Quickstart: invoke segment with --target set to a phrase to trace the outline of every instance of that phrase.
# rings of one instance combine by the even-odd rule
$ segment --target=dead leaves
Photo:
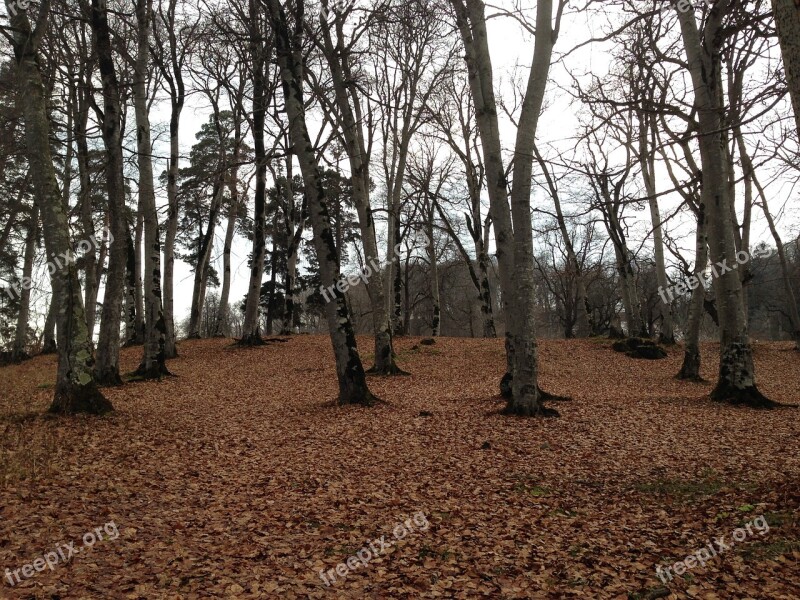
[[[333,406],[337,388],[328,338],[298,335],[284,343],[249,349],[230,348],[224,340],[185,342],[170,369],[180,377],[108,390],[118,413],[102,418],[49,419],[42,416],[52,391],[53,359],[45,357],[0,370],[0,422],[4,483],[0,491],[0,569],[18,567],[54,544],[74,539],[97,525],[114,519],[122,536],[16,587],[0,586],[0,598],[245,598],[702,598],[800,598],[799,452],[800,411],[756,412],[717,405],[705,398],[712,385],[676,381],[682,354],[673,348],[666,360],[645,363],[612,353],[607,344],[590,341],[546,341],[541,344],[542,388],[574,399],[559,406],[561,420],[509,419],[498,414],[497,386],[505,365],[501,340],[437,339],[435,346],[411,351],[419,339],[397,339],[400,365],[411,377],[370,377],[371,389],[388,403],[368,410]],[[663,588],[654,567],[680,560],[715,534],[726,533],[757,514],[770,518],[770,535],[743,544]],[[427,514],[431,527],[406,538],[389,551],[328,589],[317,573],[331,568],[417,510]],[[758,344],[756,355],[760,388],[775,400],[796,403],[800,386],[798,358],[779,344]],[[712,345],[704,350],[704,376],[711,380],[717,365]],[[124,352],[127,370],[136,368],[138,349]]]

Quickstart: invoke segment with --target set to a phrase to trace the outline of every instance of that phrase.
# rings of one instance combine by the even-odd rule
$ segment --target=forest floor
[[[370,409],[334,406],[336,384],[329,338],[296,335],[287,342],[240,350],[224,340],[182,342],[179,358],[168,364],[177,377],[105,390],[117,411],[106,417],[57,418],[44,415],[52,394],[56,359],[44,356],[0,371],[0,598],[96,599],[305,598],[717,598],[800,599],[800,410],[757,411],[718,405],[707,398],[711,385],[675,381],[682,357],[678,347],[661,361],[635,360],[610,351],[608,340],[541,342],[541,387],[574,400],[554,405],[562,417],[544,420],[503,416],[497,391],[504,364],[502,340],[440,339],[432,346],[417,346],[419,338],[397,339],[399,364],[411,377],[370,377],[371,389],[386,402]],[[771,398],[788,404],[800,401],[800,358],[787,343],[756,343],[758,385]],[[12,572],[48,554],[54,565],[11,587]],[[704,377],[714,378],[717,345],[706,344],[703,351]],[[123,350],[123,369],[135,369],[141,349]],[[686,560],[691,569],[679,576],[672,565],[690,555],[704,559]],[[371,365],[370,338],[359,338],[366,366]],[[658,565],[673,570],[666,587],[655,573]],[[358,554],[365,559],[351,568],[337,566]]]

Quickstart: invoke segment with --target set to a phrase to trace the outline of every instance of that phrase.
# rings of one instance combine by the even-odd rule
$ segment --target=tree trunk
[[[786,301],[792,330],[792,338],[795,343],[795,349],[800,351],[800,315],[798,311],[796,298],[792,286],[790,269],[784,246],[773,217],[770,212],[766,195],[764,190],[753,172],[752,175],[754,183],[759,193],[762,209],[766,218],[771,233],[775,242],[781,270],[782,280],[786,297]],[[742,155],[744,160],[746,155]],[[747,159],[749,163],[749,157]]]
[[[140,200],[137,204],[136,223],[135,227],[133,256],[134,262],[133,294],[134,302],[134,310],[132,314],[134,336],[128,340],[128,345],[138,345],[143,344],[145,332],[144,307],[143,273],[142,258],[142,249],[144,234],[144,229],[143,208]]]
[[[51,354],[57,352],[56,328],[57,310],[55,304],[55,291],[52,291],[51,297],[43,331],[41,354]]]
[[[51,412],[62,413],[87,412],[101,415],[114,409],[97,388],[92,370],[93,361],[91,340],[88,335],[77,269],[72,256],[68,217],[59,191],[50,144],[50,126],[43,82],[37,55],[42,34],[47,29],[46,22],[50,4],[45,0],[39,12],[41,21],[37,25],[34,34],[25,11],[18,11],[12,0],[5,0],[13,32],[13,42],[20,98],[25,124],[25,139],[29,162],[33,176],[35,198],[42,216],[46,249],[48,257],[55,267],[50,269],[54,305],[57,306],[59,363],[53,402],[50,408]]]
[[[155,198],[152,159],[152,150],[147,91],[147,78],[150,59],[149,47],[151,26],[152,0],[137,0],[136,9],[138,47],[133,89],[137,130],[137,156],[139,171],[139,204],[143,213],[145,233],[145,265],[144,274],[145,322],[144,348],[142,361],[137,372],[139,376],[149,379],[158,378],[169,373],[165,364],[165,355],[167,330],[162,308],[161,283],[161,252],[159,226]]]
[[[259,311],[266,245],[266,181],[267,163],[264,135],[267,101],[266,67],[265,46],[259,26],[259,11],[254,0],[249,0],[251,25],[250,41],[253,64],[253,134],[255,145],[256,177],[253,246],[250,269],[250,278],[246,302],[242,337],[240,343],[244,345],[258,345],[262,343],[259,324]]]
[[[427,224],[428,246],[428,257],[430,265],[430,277],[432,305],[432,328],[431,337],[437,337],[441,335],[441,307],[438,268],[436,249],[434,241],[434,229],[433,225],[434,213],[432,206]]]
[[[128,236],[126,242],[126,274],[123,313],[125,320],[125,346],[139,345],[142,341],[139,335],[137,313],[137,257],[136,246],[132,237]]]
[[[720,335],[720,358],[718,382],[710,397],[717,401],[760,408],[772,407],[776,404],[764,396],[757,390],[753,357],[747,330],[747,320],[742,301],[742,284],[738,273],[728,265],[735,264],[736,246],[731,204],[733,200],[729,194],[727,163],[725,159],[722,118],[724,111],[718,44],[723,43],[722,22],[731,7],[731,0],[722,0],[714,6],[701,40],[694,12],[677,11],[693,85],[699,125],[699,141],[703,175],[701,203],[707,214],[709,251],[715,269],[720,269],[714,283],[719,313]]]
[[[789,91],[794,111],[797,131],[800,132],[800,4],[795,0],[772,0],[774,14]]]
[[[697,280],[697,286],[693,289],[689,309],[689,313],[686,333],[683,364],[677,377],[684,380],[701,381],[700,371],[701,365],[700,342],[700,330],[705,312],[704,303],[706,290],[703,281],[703,276],[708,260],[708,252],[705,215],[704,208],[701,203],[697,212],[696,246],[695,255],[694,276]]]
[[[341,116],[341,124],[351,171],[354,203],[356,207],[364,250],[364,271],[371,307],[374,338],[375,363],[369,372],[381,375],[395,375],[404,373],[396,364],[392,343],[390,309],[387,299],[383,270],[378,252],[377,237],[370,196],[370,158],[362,124],[364,121],[358,94],[355,86],[348,87],[348,82],[355,81],[350,68],[350,58],[344,47],[341,30],[335,49],[328,29],[323,28],[325,55],[331,70],[337,105]],[[391,270],[387,270],[387,275],[391,276]],[[390,255],[387,260],[393,260]]]
[[[275,37],[277,59],[282,78],[285,106],[294,154],[298,157],[304,181],[314,235],[314,243],[319,263],[323,287],[333,290],[333,297],[325,307],[336,363],[340,405],[356,404],[371,405],[377,400],[369,391],[344,293],[336,285],[340,280],[340,266],[336,258],[336,249],[328,209],[328,203],[319,167],[306,125],[302,83],[302,65],[298,63],[302,54],[300,50],[292,46],[285,13],[278,0],[267,0],[272,27]],[[295,18],[302,22],[302,3]]]
[[[546,86],[555,35],[552,24],[552,0],[541,0],[537,5],[537,21],[533,62],[518,127],[513,167],[512,207],[509,211],[506,172],[503,162],[496,101],[483,2],[475,0],[451,0],[456,12],[457,22],[464,45],[469,77],[485,158],[491,215],[494,225],[506,330],[507,373],[503,380],[511,383],[511,396],[506,407],[506,413],[520,415],[554,415],[558,413],[542,406],[545,396],[538,387],[538,371],[533,298],[534,287],[532,235],[530,203],[532,166],[535,135]]]
[[[177,339],[174,321],[174,268],[175,256],[174,251],[177,234],[179,209],[178,200],[178,188],[177,181],[179,169],[180,152],[179,145],[179,123],[184,101],[183,96],[183,86],[181,81],[180,88],[180,95],[172,100],[170,123],[170,158],[167,171],[167,183],[168,211],[165,236],[164,253],[164,296],[163,309],[166,332],[165,341],[165,359],[174,358],[178,355],[176,343]]]
[[[297,244],[290,243],[287,250],[288,254],[285,290],[284,316],[281,331],[281,335],[289,335],[293,332],[295,313],[295,299],[294,295],[296,284],[298,249]]]
[[[223,279],[216,323],[215,337],[230,337],[229,319],[231,276],[231,252],[239,208],[237,168],[235,166],[230,185],[231,199],[223,251]],[[238,160],[234,156],[234,161]]]
[[[34,206],[31,211],[27,227],[23,266],[22,280],[23,284],[20,289],[19,308],[12,354],[12,361],[21,361],[29,357],[27,351],[31,288],[30,283],[33,272],[33,265],[35,257],[36,245],[39,229],[39,223],[38,208]]]
[[[85,68],[84,84],[77,92],[77,105],[75,123],[75,136],[77,151],[78,171],[80,186],[78,205],[79,204],[83,236],[85,240],[96,240],[96,236],[91,198],[92,189],[87,132],[89,112],[89,99],[91,74],[94,65],[92,61]],[[98,279],[98,261],[96,244],[92,243],[86,250],[83,256],[85,287],[85,308],[89,338],[93,338],[96,321],[97,289]]]
[[[484,338],[496,338],[497,334],[494,321],[490,282],[488,273],[489,255],[482,249],[479,253],[478,257],[479,285],[479,295],[482,325],[482,334]]]
[[[97,355],[96,376],[100,384],[117,385],[122,383],[119,371],[120,322],[126,263],[128,229],[126,215],[123,167],[120,96],[113,56],[106,4],[103,0],[92,0],[91,19],[103,91],[103,114],[102,133],[107,155],[106,175],[109,204],[109,218],[113,238],[110,243],[109,262],[106,280]]]
[[[574,273],[576,289],[577,338],[583,338],[589,337],[591,333],[588,296],[582,267],[579,261],[566,225],[566,221],[562,210],[559,191],[547,165],[536,147],[534,147],[535,156],[545,177],[556,212],[556,218],[559,229],[566,248],[569,267]]]
[[[205,297],[207,279],[217,220],[224,192],[225,165],[221,163],[218,178],[215,184],[209,214],[209,219],[206,231],[201,239],[194,276],[192,302],[190,316],[189,339],[201,339],[201,318]]]

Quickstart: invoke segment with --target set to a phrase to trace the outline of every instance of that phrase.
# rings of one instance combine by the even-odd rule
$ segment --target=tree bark
[[[341,120],[340,126],[343,134],[351,172],[353,200],[357,211],[364,252],[365,273],[369,269],[370,276],[366,278],[368,293],[371,305],[374,340],[375,363],[369,372],[381,375],[395,375],[404,373],[396,364],[392,343],[390,309],[386,296],[384,272],[380,265],[377,243],[377,237],[370,196],[370,155],[363,129],[363,114],[350,64],[350,56],[345,50],[343,41],[344,33],[343,24],[337,20],[337,43],[335,48],[328,28],[323,26],[325,56],[331,71],[336,101]],[[391,268],[386,275],[391,277]],[[391,262],[390,255],[387,260]]]
[[[55,304],[55,292],[52,291],[49,305],[42,336],[42,354],[51,354],[57,352],[56,328],[57,310]]]
[[[168,208],[164,248],[163,311],[166,330],[165,349],[165,359],[174,358],[178,356],[176,331],[174,321],[174,282],[175,242],[177,235],[179,210],[178,193],[178,180],[180,155],[179,138],[180,120],[185,101],[185,90],[182,65],[185,57],[186,48],[179,50],[175,15],[177,0],[169,0],[166,15],[159,7],[159,12],[168,42],[165,52],[169,57],[159,54],[156,61],[169,87],[171,108],[169,128],[170,152],[167,170],[167,186]]]
[[[545,395],[539,388],[535,322],[532,298],[534,289],[532,236],[530,202],[533,153],[536,129],[546,86],[555,35],[552,23],[552,0],[542,0],[537,4],[536,31],[533,62],[519,122],[513,163],[512,206],[509,211],[506,172],[503,162],[496,101],[483,1],[477,0],[452,0],[464,45],[469,77],[485,158],[491,215],[494,225],[503,304],[506,323],[507,373],[503,381],[511,380],[511,394],[506,407],[506,413],[520,415],[554,415],[558,413],[542,405]]]
[[[284,100],[294,154],[298,157],[304,181],[314,235],[314,243],[319,263],[323,286],[327,289],[332,289],[333,297],[325,307],[336,363],[340,405],[356,404],[372,406],[377,400],[368,389],[365,372],[358,352],[355,335],[344,294],[336,285],[340,280],[340,266],[338,262],[328,209],[328,203],[320,171],[307,129],[302,87],[303,81],[302,77],[301,50],[292,44],[285,11],[278,0],[267,0],[272,29],[275,35],[276,52],[283,85]],[[299,46],[302,29],[303,4],[299,3],[295,17],[299,25],[293,37]]]
[[[678,379],[697,381],[702,381],[700,373],[701,364],[700,343],[700,330],[705,312],[704,303],[706,291],[703,282],[703,274],[708,263],[707,228],[704,208],[701,203],[697,210],[697,220],[694,276],[698,281],[697,287],[693,289],[690,302],[688,320],[686,333],[683,364],[678,374]]]
[[[159,225],[155,197],[152,158],[152,149],[147,88],[147,79],[150,61],[150,43],[152,0],[136,0],[137,37],[137,53],[133,86],[137,134],[137,156],[139,172],[139,204],[143,213],[145,244],[144,286],[145,318],[144,346],[143,355],[137,374],[145,379],[156,379],[169,373],[165,363],[167,329],[162,307],[161,282],[161,251]]]
[[[795,0],[772,0],[774,14],[787,82],[794,112],[797,131],[800,132],[800,4]]]
[[[259,306],[266,248],[266,182],[267,162],[264,138],[264,131],[267,103],[267,87],[265,70],[266,66],[265,47],[260,25],[259,10],[255,0],[249,0],[250,12],[250,47],[253,60],[253,133],[255,150],[256,174],[253,251],[251,258],[249,287],[246,299],[243,332],[240,342],[243,345],[258,345],[262,343],[259,324]]]
[[[109,218],[113,238],[110,243],[109,262],[106,280],[97,355],[96,376],[99,383],[117,386],[122,383],[119,371],[120,322],[126,263],[128,229],[126,215],[123,169],[120,93],[112,52],[111,38],[105,0],[92,0],[91,19],[102,85],[103,103],[102,134],[107,154],[106,179],[109,202]]]
[[[35,257],[36,245],[39,229],[39,222],[38,207],[34,206],[31,211],[27,227],[25,248],[23,262],[22,282],[26,284],[20,288],[19,309],[17,319],[14,343],[12,349],[12,361],[21,361],[29,357],[27,352],[31,289],[30,283],[33,272],[33,265]]]
[[[57,308],[59,363],[53,402],[50,408],[51,412],[60,413],[84,412],[102,414],[114,409],[97,388],[92,370],[93,362],[92,349],[83,308],[81,288],[76,266],[72,256],[68,217],[59,191],[50,144],[50,127],[44,86],[37,56],[42,35],[47,27],[46,20],[50,9],[49,0],[44,0],[40,10],[40,20],[33,31],[25,11],[20,11],[11,0],[5,0],[13,32],[13,45],[19,86],[19,96],[25,122],[25,139],[29,162],[33,178],[35,198],[42,216],[46,249],[48,257],[55,267],[50,269],[54,304]]]
[[[777,404],[762,395],[756,386],[755,369],[747,328],[747,320],[742,301],[742,284],[737,271],[725,266],[735,264],[736,247],[732,209],[723,135],[724,125],[722,121],[724,106],[720,74],[719,45],[724,39],[722,23],[732,6],[732,0],[720,0],[711,11],[701,38],[694,11],[683,12],[677,11],[694,91],[696,108],[698,112],[698,129],[703,178],[701,202],[707,216],[709,251],[717,276],[713,279],[719,314],[720,334],[720,357],[718,382],[711,395],[713,400],[733,404],[740,404],[758,408],[771,408]]]
[[[223,277],[219,308],[216,320],[216,326],[215,337],[230,337],[229,321],[231,276],[231,250],[239,212],[238,181],[238,169],[234,167],[229,188],[231,195],[231,199],[223,251]],[[235,155],[234,161],[238,160]]]

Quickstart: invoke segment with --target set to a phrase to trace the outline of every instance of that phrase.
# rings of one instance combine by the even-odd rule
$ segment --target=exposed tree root
[[[365,390],[364,392],[358,395],[358,397],[348,397],[340,396],[337,402],[339,406],[353,406],[372,407],[378,404],[385,404],[385,401],[372,394],[369,390]]]
[[[676,376],[677,379],[682,380],[696,382],[700,383],[705,381],[700,375],[700,360],[701,360],[699,352],[695,352],[685,351],[683,363],[679,372]]]
[[[243,347],[256,347],[266,345],[267,343],[261,336],[259,328],[253,334],[247,335],[242,337],[241,339],[235,340],[235,345]]]
[[[552,394],[543,390],[537,386],[540,397],[542,402],[571,402],[572,398],[564,396],[560,396],[555,394]]]
[[[503,410],[502,414],[510,416],[538,417],[549,418],[556,418],[560,417],[560,413],[557,410],[543,406],[540,402],[538,405],[532,405],[528,403],[513,403],[509,402]]]
[[[49,409],[50,413],[62,415],[70,415],[84,413],[88,414],[101,415],[114,411],[110,401],[105,398],[98,388],[94,384],[80,387],[67,385],[57,389],[53,402]]]
[[[110,387],[123,386],[123,381],[118,371],[109,368],[106,372],[95,371],[95,381],[98,386]]]
[[[726,382],[720,382],[711,394],[711,399],[717,402],[738,406],[744,406],[757,409],[773,409],[783,407],[792,407],[796,409],[797,405],[788,405],[779,403],[771,400],[762,394],[755,385],[742,388],[737,388]]]
[[[386,367],[382,369],[378,369],[377,364],[372,367],[366,371],[367,374],[381,376],[409,376],[412,374],[399,368],[394,361],[390,361],[392,362]]]
[[[155,365],[148,369],[145,368],[144,364],[140,365],[137,370],[132,373],[134,377],[140,380],[160,380],[166,376],[176,377],[163,363],[161,364]]]

